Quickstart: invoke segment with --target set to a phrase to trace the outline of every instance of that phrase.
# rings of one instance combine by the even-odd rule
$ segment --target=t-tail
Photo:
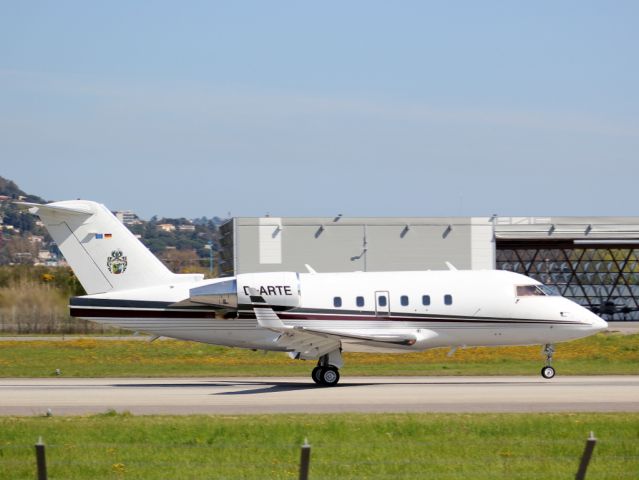
[[[30,212],[39,216],[87,293],[92,294],[122,290],[142,288],[180,282],[201,280],[203,275],[182,275],[174,274],[137,239],[104,205],[92,201],[76,200],[56,202],[44,205],[27,203],[20,203],[30,207]]]

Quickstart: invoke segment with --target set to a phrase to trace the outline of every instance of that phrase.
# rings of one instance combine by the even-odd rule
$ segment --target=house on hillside
[[[158,230],[163,231],[169,233],[174,232],[176,229],[175,225],[166,223],[167,224],[158,224],[157,227]]]

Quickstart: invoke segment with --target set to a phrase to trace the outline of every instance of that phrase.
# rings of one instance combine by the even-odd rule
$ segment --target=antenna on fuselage
[[[310,274],[317,274],[317,272],[308,264],[306,264],[304,265],[307,270]]]
[[[450,262],[446,261],[445,263],[449,270],[452,271],[457,271],[458,269],[453,265]]]

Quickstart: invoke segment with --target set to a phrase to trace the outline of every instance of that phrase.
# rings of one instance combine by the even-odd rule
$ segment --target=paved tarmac
[[[639,412],[639,376],[558,376],[551,380],[530,376],[493,377],[343,377],[339,385],[333,388],[319,388],[306,378],[157,378],[97,379],[63,378],[33,379],[0,379],[0,415],[43,415],[50,409],[53,415],[99,413],[111,409],[139,414],[194,414],[316,413],[343,412],[633,412]]]

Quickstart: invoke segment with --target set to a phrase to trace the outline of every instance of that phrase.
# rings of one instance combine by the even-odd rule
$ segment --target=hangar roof
[[[497,239],[521,239],[554,240],[569,239],[589,241],[608,240],[639,239],[639,217],[496,217],[495,226],[495,234]]]
[[[610,240],[639,239],[639,217],[599,216],[595,217],[577,216],[540,216],[518,217],[512,216],[472,217],[351,217],[335,216],[331,217],[239,217],[235,219],[238,226],[249,226],[268,225],[271,218],[274,225],[288,226],[348,226],[359,225],[382,226],[445,226],[490,224],[494,221],[495,238],[500,239],[515,240],[519,239],[552,240],[572,239],[577,240]]]

